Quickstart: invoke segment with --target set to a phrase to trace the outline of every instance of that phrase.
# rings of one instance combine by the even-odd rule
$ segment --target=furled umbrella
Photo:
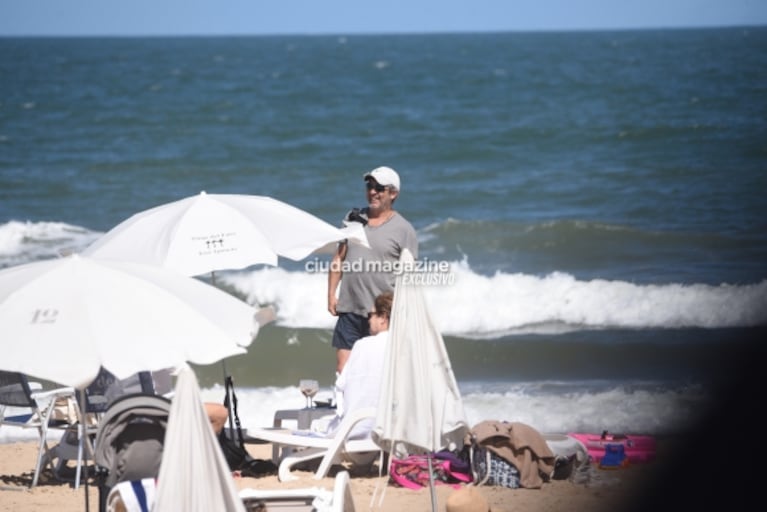
[[[386,352],[382,385],[375,425],[372,435],[375,442],[394,457],[403,458],[411,454],[426,454],[447,448],[453,449],[462,445],[464,436],[469,430],[460,393],[442,336],[433,321],[423,293],[421,280],[414,278],[416,268],[412,254],[405,249],[400,259],[400,268],[395,283],[389,338]],[[436,509],[434,490],[432,483],[432,508]]]
[[[207,511],[245,512],[245,508],[240,498],[231,472],[218,443],[203,405],[197,380],[193,371],[188,366],[179,372],[169,415],[153,511],[169,511],[182,510],[186,512]]]

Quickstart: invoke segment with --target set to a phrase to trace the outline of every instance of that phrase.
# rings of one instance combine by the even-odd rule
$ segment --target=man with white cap
[[[354,209],[345,216],[345,222],[358,222],[363,224],[370,248],[357,244],[340,243],[332,262],[328,280],[328,309],[331,314],[338,317],[334,331],[332,344],[336,348],[337,358],[336,371],[340,373],[356,340],[369,335],[367,313],[371,310],[375,297],[384,292],[393,290],[395,278],[392,269],[399,260],[402,250],[406,248],[417,258],[418,254],[418,244],[415,229],[404,217],[393,209],[393,204],[401,191],[399,174],[391,168],[383,166],[366,173],[363,177],[366,185],[367,208]]]

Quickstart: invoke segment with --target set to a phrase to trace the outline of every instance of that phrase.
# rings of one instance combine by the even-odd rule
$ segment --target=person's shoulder
[[[361,338],[354,342],[353,349],[357,347],[363,347],[375,341],[377,335],[368,335]]]
[[[406,226],[411,229],[414,229],[412,223],[400,212],[396,210],[395,209],[392,219],[393,220],[398,224]]]
[[[354,343],[353,350],[357,347],[364,347],[368,345],[375,344],[379,343],[382,339],[388,338],[388,331],[386,331],[373,335],[369,335],[359,339]]]
[[[413,251],[417,249],[418,240],[417,239],[417,232],[413,225],[403,216],[397,212],[393,219],[396,219],[396,223],[393,224],[399,235],[401,242]]]
[[[384,331],[378,333],[378,334],[370,336],[368,337],[372,338],[372,341],[378,344],[382,344],[380,343],[388,340],[389,336],[389,330]]]

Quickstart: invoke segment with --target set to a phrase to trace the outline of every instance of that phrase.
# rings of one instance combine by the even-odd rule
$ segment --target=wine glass
[[[316,395],[319,390],[319,384],[317,380],[307,379],[301,379],[299,382],[299,387],[302,394],[306,397],[307,403],[306,407],[311,409],[312,403],[312,397]]]

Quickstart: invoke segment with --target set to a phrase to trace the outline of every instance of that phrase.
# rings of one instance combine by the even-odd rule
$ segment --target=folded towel
[[[156,480],[153,478],[145,478],[141,480],[126,481],[117,483],[110,491],[107,501],[108,511],[117,510],[113,505],[120,499],[126,512],[149,512],[154,504],[156,487]]]

